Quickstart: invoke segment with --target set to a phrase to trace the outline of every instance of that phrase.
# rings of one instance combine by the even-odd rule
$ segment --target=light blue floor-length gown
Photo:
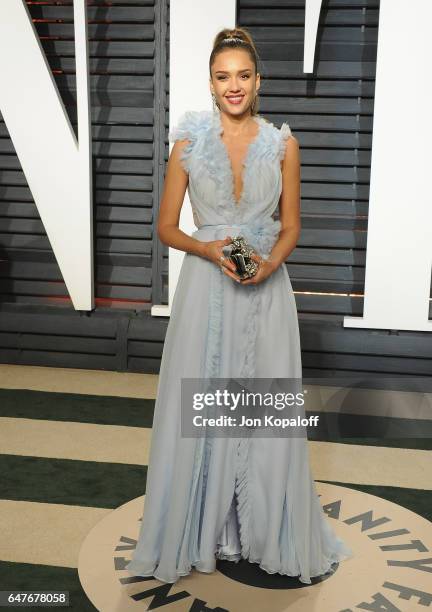
[[[126,569],[135,576],[153,576],[163,582],[173,583],[193,569],[211,574],[216,568],[216,558],[237,561],[243,558],[256,563],[267,572],[295,576],[304,583],[329,571],[332,564],[352,555],[351,549],[333,532],[321,507],[310,470],[306,437],[212,437],[188,438],[180,436],[181,377],[296,378],[302,377],[301,354],[296,304],[286,265],[282,265],[264,281],[255,285],[241,285],[223,273],[219,266],[199,256],[186,253],[176,289],[165,340],[156,398],[143,518],[135,551]],[[282,188],[281,162],[291,130],[285,122],[280,129],[260,116],[255,116],[260,131],[248,147],[243,170],[243,191],[239,202],[235,200],[232,168],[226,146],[221,137],[223,130],[219,111],[191,111],[184,114],[170,135],[170,141],[188,139],[182,154],[182,163],[189,176],[188,190],[197,229],[192,235],[200,240],[210,241],[240,234],[263,256],[268,256],[278,236],[281,221],[274,219]]]

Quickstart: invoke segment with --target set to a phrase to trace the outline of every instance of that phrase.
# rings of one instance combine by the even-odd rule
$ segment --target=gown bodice
[[[281,161],[284,157],[286,140],[292,134],[288,124],[284,123],[280,129],[259,115],[253,117],[259,128],[257,136],[249,145],[247,150],[242,177],[243,189],[239,202],[234,197],[234,178],[230,160],[226,146],[221,137],[223,129],[219,111],[188,111],[182,115],[177,125],[170,133],[170,141],[187,139],[189,141],[182,151],[181,162],[189,176],[188,191],[196,227],[199,228],[205,225],[250,223],[271,218],[277,208],[282,189]]]

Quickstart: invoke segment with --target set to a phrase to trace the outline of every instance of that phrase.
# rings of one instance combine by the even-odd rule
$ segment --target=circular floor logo
[[[144,500],[141,496],[111,512],[91,530],[81,548],[78,567],[80,581],[88,597],[100,612],[120,612],[154,610],[182,612],[197,612],[215,610],[219,612],[296,612],[314,610],[326,612],[353,612],[358,609],[378,611],[410,612],[432,606],[431,582],[432,558],[430,551],[432,535],[432,523],[420,516],[387,500],[345,487],[317,482],[316,486],[322,506],[335,532],[352,548],[354,556],[335,565],[326,576],[312,580],[312,585],[306,585],[294,578],[278,575],[269,575],[257,565],[242,561],[237,564],[226,561],[219,561],[215,572],[210,575],[194,571],[174,584],[163,583],[151,577],[133,577],[125,569],[136,544]]]

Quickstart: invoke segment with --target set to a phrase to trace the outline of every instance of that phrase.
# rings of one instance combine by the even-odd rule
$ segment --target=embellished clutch
[[[242,280],[249,278],[255,275],[258,269],[258,263],[251,258],[251,254],[256,254],[255,250],[248,244],[243,236],[236,236],[228,246],[232,246],[229,256],[230,261],[234,263],[236,267],[236,272]]]

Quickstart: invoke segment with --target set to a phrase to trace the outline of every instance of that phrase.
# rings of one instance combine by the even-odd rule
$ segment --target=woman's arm
[[[300,208],[300,187],[301,177],[299,143],[295,137],[291,135],[287,140],[285,154],[282,164],[282,191],[279,206],[279,218],[281,222],[281,228],[278,239],[273,248],[267,260],[276,268],[283,264],[296,245],[301,231]]]
[[[201,241],[194,238],[179,229],[180,214],[184,199],[189,177],[182,165],[181,160],[183,148],[190,141],[186,140],[177,140],[172,149],[168,162],[160,208],[157,229],[158,237],[163,243],[176,249],[200,256],[218,265],[221,263],[220,258],[223,254],[223,247],[230,243],[232,239],[229,235],[224,240],[206,241]],[[229,259],[225,258],[222,269],[227,274],[236,280],[240,280],[235,272],[236,267]]]
[[[157,230],[158,236],[162,243],[180,250],[197,255],[204,256],[204,251],[205,243],[188,235],[179,228],[180,214],[184,198],[188,183],[188,175],[181,163],[181,155],[184,147],[188,144],[189,140],[179,140],[174,143],[167,165],[163,191],[160,206]]]

